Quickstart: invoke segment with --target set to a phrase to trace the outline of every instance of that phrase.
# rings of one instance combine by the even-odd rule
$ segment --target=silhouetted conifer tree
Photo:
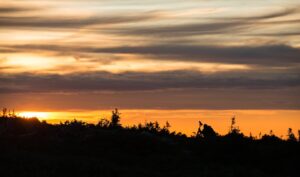
[[[238,125],[237,127],[236,124],[235,116],[233,117],[232,117],[231,121],[230,132],[228,133],[235,134],[239,134],[240,132]]]
[[[120,123],[120,114],[117,108],[113,111],[112,110],[112,115],[110,125],[112,127],[120,127],[121,126]]]
[[[162,131],[165,133],[169,134],[171,132],[169,130],[171,126],[169,122],[167,121],[165,126],[163,127]]]

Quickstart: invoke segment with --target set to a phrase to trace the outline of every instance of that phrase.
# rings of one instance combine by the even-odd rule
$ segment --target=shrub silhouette
[[[202,133],[204,138],[214,138],[218,135],[217,134],[213,129],[212,127],[206,124],[204,124],[204,129],[203,127]]]
[[[201,121],[199,121],[199,125],[198,130],[196,136],[198,138],[212,139],[217,137],[217,133],[214,131],[212,127],[206,124],[204,124],[204,126]],[[202,127],[203,126],[203,129]]]
[[[75,119],[71,121],[65,121],[64,123],[60,123],[62,127],[71,128],[71,129],[80,130],[86,129],[88,126],[88,124],[87,123],[80,120],[77,120]]]
[[[110,121],[106,119],[101,119],[97,124],[96,126],[102,128],[108,128],[110,125]]]
[[[275,135],[274,134],[272,130],[271,129],[269,134],[270,135],[266,134],[261,137],[261,141],[270,142],[276,142],[281,141],[281,139]]]

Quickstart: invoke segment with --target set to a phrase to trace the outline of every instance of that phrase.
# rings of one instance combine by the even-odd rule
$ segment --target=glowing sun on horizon
[[[49,117],[48,113],[44,112],[22,112],[18,114],[21,115],[19,116],[26,118],[39,118],[44,119]]]

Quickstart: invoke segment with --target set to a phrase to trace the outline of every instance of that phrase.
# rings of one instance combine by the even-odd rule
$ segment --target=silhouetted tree
[[[171,132],[169,130],[171,126],[169,122],[167,121],[165,125],[162,129],[161,131],[164,133],[168,134]]]
[[[232,140],[242,140],[244,137],[243,133],[241,133],[239,128],[240,127],[236,126],[236,121],[235,117],[236,116],[232,117],[231,122],[229,133],[225,136],[229,138]]]
[[[3,108],[2,111],[2,117],[7,117],[7,108]]]
[[[154,132],[152,133],[156,132],[156,133],[160,131],[160,127],[158,123],[156,122],[152,123],[154,122],[148,122],[145,124],[145,128],[147,131]]]
[[[288,131],[288,136],[287,134],[288,138],[288,141],[297,141],[297,140],[292,130],[292,128],[289,128]]]
[[[254,138],[251,132],[250,131],[249,137],[251,140],[255,139],[255,136]]]
[[[113,111],[112,110],[112,115],[110,125],[112,127],[120,127],[121,126],[120,123],[120,114],[117,108]]]
[[[229,133],[234,134],[239,134],[240,132],[238,125],[237,127],[236,124],[235,115],[233,118],[232,116],[230,129]]]
[[[154,128],[156,131],[160,131],[160,129],[161,129],[159,124],[156,120],[154,123]]]

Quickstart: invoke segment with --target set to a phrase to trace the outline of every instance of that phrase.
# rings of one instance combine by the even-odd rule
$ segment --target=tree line
[[[180,132],[170,131],[171,124],[167,121],[162,127],[157,121],[153,122],[147,122],[143,124],[139,123],[138,125],[123,127],[120,122],[121,118],[121,114],[117,108],[112,111],[110,119],[103,118],[99,120],[97,124],[93,124],[87,123],[83,121],[74,119],[74,120],[62,122],[54,126],[66,127],[64,128],[70,127],[80,129],[94,128],[105,129],[114,129],[136,131],[141,132],[145,132],[158,135],[171,136],[176,136],[181,137],[188,138],[186,135]],[[298,130],[298,139],[291,128],[288,128],[286,137],[288,138],[284,139],[275,135],[272,130],[267,134],[262,135],[260,134],[258,138],[252,136],[251,132],[249,137],[242,133],[237,125],[235,116],[231,118],[231,122],[229,130],[227,134],[222,136],[215,131],[213,127],[200,121],[198,123],[198,128],[196,132],[193,132],[193,135],[189,138],[193,138],[203,140],[214,140],[222,138],[233,139],[237,140],[246,139],[252,140],[273,141],[279,141],[300,142],[300,130]],[[14,110],[10,110],[6,108],[3,108],[2,111],[1,119],[12,119],[22,121],[30,121],[35,120],[35,121],[45,125],[49,125],[45,120],[41,122],[38,119],[33,117],[24,119],[16,114]]]

